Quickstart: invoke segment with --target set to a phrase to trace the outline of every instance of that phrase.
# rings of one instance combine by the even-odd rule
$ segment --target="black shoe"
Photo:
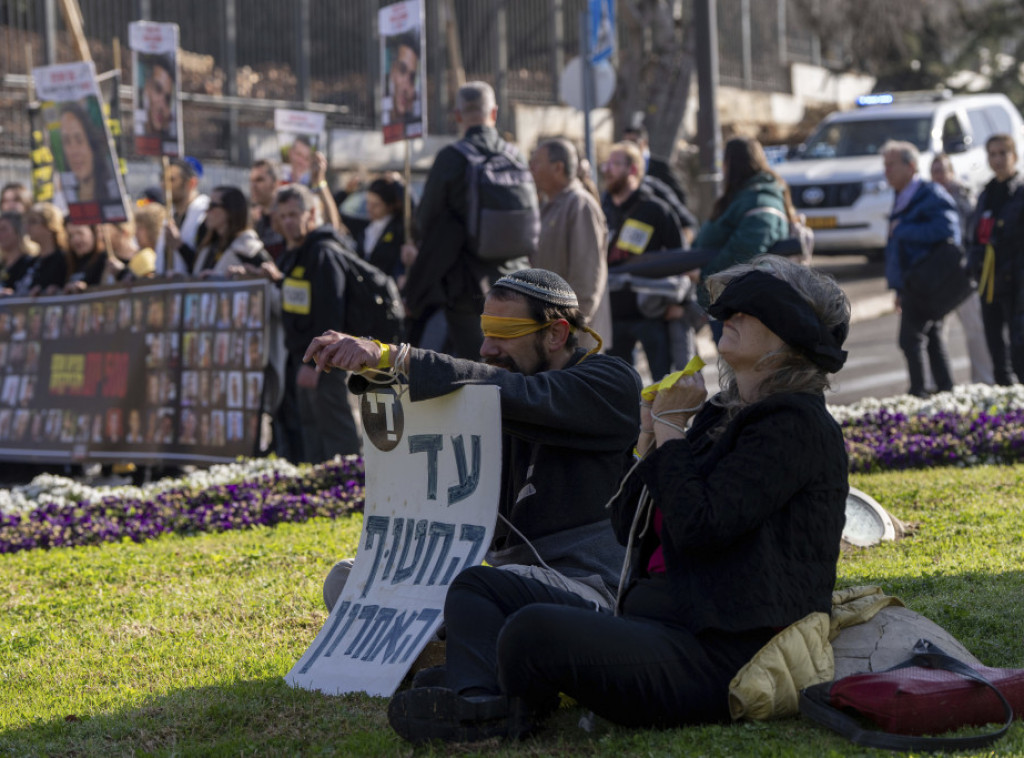
[[[508,735],[509,699],[503,695],[458,696],[453,690],[442,687],[419,687],[397,693],[393,696],[388,709],[388,719],[391,726],[402,738],[415,744],[437,739],[450,742],[471,742]]]
[[[411,687],[415,688],[436,687],[445,687],[447,675],[446,666],[440,665],[419,670],[413,676],[411,682]]]

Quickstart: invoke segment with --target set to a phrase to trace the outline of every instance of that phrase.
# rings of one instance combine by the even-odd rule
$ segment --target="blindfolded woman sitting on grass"
[[[578,598],[486,566],[469,569],[456,578],[446,598],[447,661],[443,687],[418,687],[396,694],[389,709],[389,721],[400,735],[415,742],[436,738],[457,741],[527,734],[565,693],[610,722],[639,727],[669,727],[729,719],[728,690],[731,678],[774,634],[813,611],[830,611],[847,491],[847,458],[840,428],[827,411],[823,393],[847,357],[841,346],[849,329],[850,303],[835,282],[809,269],[770,255],[711,276],[712,315],[723,322],[721,392],[709,401],[700,375],[684,377],[643,408],[638,463],[613,505],[612,521],[620,541],[636,548],[616,615],[596,612]]]

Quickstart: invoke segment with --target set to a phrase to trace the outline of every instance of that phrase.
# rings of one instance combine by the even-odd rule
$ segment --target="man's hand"
[[[318,371],[311,366],[304,365],[299,367],[296,377],[296,385],[300,388],[311,390],[315,390],[317,386],[319,377]]]
[[[685,309],[681,304],[673,303],[667,307],[664,315],[663,320],[668,321],[678,320],[684,317],[685,313]]]
[[[313,339],[303,357],[303,362],[313,361],[316,365],[316,372],[328,372],[334,368],[349,371],[359,371],[368,367],[375,367],[380,363],[381,349],[374,341],[355,337],[338,332],[329,330],[322,335]]]
[[[327,164],[327,159],[323,152],[317,150],[313,156],[310,173],[310,186],[316,188],[319,183],[326,178]]]
[[[400,255],[402,264],[407,269],[411,267],[418,256],[418,248],[413,242],[406,242],[402,244]]]

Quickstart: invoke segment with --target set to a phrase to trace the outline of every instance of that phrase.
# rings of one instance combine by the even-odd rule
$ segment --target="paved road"
[[[849,353],[848,363],[835,378],[832,391],[826,396],[830,404],[848,404],[866,397],[886,397],[904,393],[908,386],[905,362],[897,344],[898,316],[893,310],[893,295],[886,288],[881,264],[870,264],[858,256],[816,257],[814,267],[835,276],[851,300],[854,322],[845,346]],[[952,316],[948,321],[947,341],[956,383],[967,383],[970,377],[965,340],[958,320]],[[713,359],[703,373],[711,391],[717,388],[717,370]],[[715,356],[713,345],[708,337],[701,336],[701,354],[706,360]]]

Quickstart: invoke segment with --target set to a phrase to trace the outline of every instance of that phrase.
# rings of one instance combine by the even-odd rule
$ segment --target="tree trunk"
[[[630,124],[636,111],[642,112],[649,137],[651,154],[671,162],[681,132],[694,66],[692,25],[673,18],[670,0],[619,0],[620,43],[616,93],[612,104],[616,137]]]

